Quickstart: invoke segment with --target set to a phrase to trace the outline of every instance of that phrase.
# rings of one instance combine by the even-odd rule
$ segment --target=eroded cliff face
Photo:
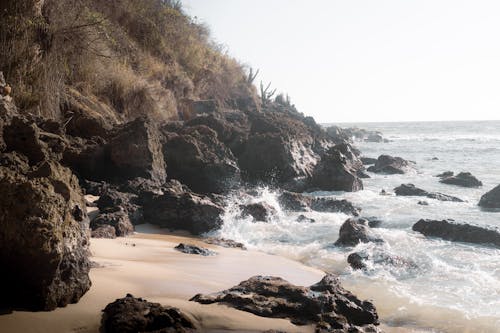
[[[91,283],[88,275],[90,267],[88,247],[89,243],[88,218],[85,212],[85,204],[78,180],[68,168],[62,166],[58,160],[58,143],[65,140],[56,134],[43,131],[32,120],[19,116],[16,108],[8,96],[0,96],[1,121],[3,130],[2,150],[0,154],[0,186],[1,190],[0,211],[0,264],[4,272],[0,277],[1,306],[12,309],[19,308],[37,310],[49,310],[75,302],[89,289]]]

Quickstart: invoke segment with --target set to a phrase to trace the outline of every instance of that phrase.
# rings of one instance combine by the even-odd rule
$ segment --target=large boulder
[[[401,196],[423,196],[441,201],[464,202],[459,198],[437,192],[429,192],[425,190],[421,189],[417,187],[413,184],[402,184],[394,189],[396,195]]]
[[[101,326],[101,331],[108,333],[126,333],[149,332],[176,333],[183,333],[194,332],[196,327],[193,321],[189,317],[182,313],[179,309],[162,305],[158,303],[152,303],[140,298],[136,298],[128,293],[124,298],[118,299],[107,305],[103,311]]]
[[[317,197],[309,196],[294,192],[286,191],[282,191],[278,197],[278,201],[282,209],[292,211],[299,211],[303,212],[311,210],[321,212],[340,213],[344,213],[349,215],[358,216],[361,210],[360,208],[355,206],[350,202],[344,199],[340,200],[328,197]]]
[[[462,172],[454,176],[444,177],[439,181],[442,183],[460,186],[465,187],[479,187],[483,185],[481,181],[480,181],[474,176],[469,172]]]
[[[253,203],[242,205],[240,205],[241,213],[243,217],[250,216],[256,221],[261,222],[268,222],[271,218],[271,217],[277,213],[274,207],[264,202],[260,202],[258,203]]]
[[[240,184],[240,172],[232,152],[223,144],[218,140],[216,132],[208,127],[203,125],[187,127],[176,134],[171,134],[163,147],[164,156],[166,160],[169,177],[179,180],[187,185],[195,191],[201,193],[222,193],[235,187]]]
[[[488,192],[481,196],[480,200],[478,204],[480,206],[484,208],[494,208],[492,209],[500,208],[500,185],[499,185],[494,188]]]
[[[90,226],[93,232],[97,233],[96,230],[100,229],[101,234],[104,230],[101,227],[110,226],[115,229],[115,236],[123,237],[132,234],[134,231],[134,227],[132,223],[129,218],[128,214],[125,211],[119,210],[118,211],[108,212],[103,212],[99,214],[91,221]]]
[[[197,194],[193,192],[187,187],[175,180],[171,180],[164,186],[163,193],[158,193],[152,192],[148,193],[144,193],[140,199],[143,205],[143,214],[145,221],[151,223],[167,228],[177,230],[186,230],[197,235],[220,228],[222,221],[220,216],[224,210],[222,206],[216,203],[209,197]]]
[[[17,153],[0,154],[0,186],[2,193],[0,204],[0,265],[5,273],[0,275],[0,290],[3,306],[27,308],[33,310],[51,310],[57,307],[77,302],[90,286],[89,271],[90,267],[88,245],[89,247],[88,218],[85,212],[85,202],[77,180],[70,170],[53,161],[39,159],[49,154],[42,148],[42,152],[33,146],[33,142],[26,142],[26,148],[18,147],[23,152],[29,154],[29,159]],[[26,136],[27,141],[34,140],[34,136]],[[29,126],[36,132],[37,128]]]
[[[361,301],[354,295],[341,287],[339,279],[331,275],[327,275],[319,282],[309,287],[296,286],[279,277],[263,276],[254,276],[236,286],[224,291],[207,295],[198,294],[191,300],[204,304],[220,303],[226,305],[264,317],[281,318],[287,318],[297,325],[304,325],[315,324],[318,330],[322,329],[330,331],[337,330],[344,332],[362,332],[362,329],[368,329],[372,332],[379,332],[377,328],[378,323],[378,316],[374,305],[367,301]]]
[[[372,166],[370,166],[367,170],[371,172],[385,174],[403,174],[408,172],[413,168],[409,161],[405,160],[400,157],[395,157],[387,155],[382,155],[378,157],[378,158],[376,163]]]
[[[339,144],[331,148],[321,156],[321,159],[314,169],[308,185],[314,189],[329,191],[357,191],[363,189],[363,185],[358,173],[363,167],[361,160],[353,153],[350,146],[346,144]]]
[[[453,220],[436,220],[422,219],[415,223],[412,228],[413,230],[421,233],[426,236],[436,237],[451,241],[493,245],[500,248],[500,229],[496,228],[483,227],[464,223],[458,223]]]
[[[383,240],[374,236],[370,229],[369,230],[368,220],[361,218],[348,218],[342,225],[339,231],[339,239],[335,242],[335,246],[355,246],[361,243],[366,243],[371,242],[382,243]]]

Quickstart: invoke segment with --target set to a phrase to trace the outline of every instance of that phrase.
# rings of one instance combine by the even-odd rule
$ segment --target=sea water
[[[404,175],[379,175],[370,173],[371,178],[363,179],[364,190],[356,192],[317,192],[312,194],[349,200],[361,208],[363,217],[376,217],[383,221],[380,227],[372,230],[386,241],[383,245],[371,243],[358,245],[354,248],[341,248],[333,246],[338,237],[339,228],[349,216],[339,213],[321,213],[317,212],[293,213],[283,211],[277,201],[277,192],[263,187],[249,197],[235,195],[229,198],[223,226],[217,235],[245,243],[249,248],[285,256],[339,275],[344,286],[362,299],[370,299],[375,303],[383,324],[389,327],[403,327],[416,332],[500,332],[500,250],[489,246],[452,242],[426,237],[412,230],[412,225],[422,218],[441,219],[451,218],[463,222],[500,227],[500,212],[482,210],[477,204],[482,195],[500,183],[500,121],[483,122],[431,122],[340,124],[344,127],[357,126],[364,129],[381,131],[389,143],[356,142],[364,157],[377,157],[382,154],[402,157],[416,162],[415,171]],[[428,191],[437,191],[464,199],[463,203],[445,202],[419,197],[400,197],[393,195],[379,195],[382,188],[391,194],[393,188],[404,183],[411,183]],[[264,201],[276,208],[277,214],[269,223],[253,222],[251,218],[240,218],[239,204]],[[408,265],[395,265],[382,261],[369,265],[368,270],[358,271],[351,269],[346,260],[349,253],[362,251],[374,258],[390,255],[399,258]],[[440,183],[435,175],[448,170],[456,172],[468,171],[484,183],[480,188],[466,188]],[[315,223],[296,222],[296,218],[301,214],[314,219]],[[416,203],[421,200],[428,201],[427,207]]]

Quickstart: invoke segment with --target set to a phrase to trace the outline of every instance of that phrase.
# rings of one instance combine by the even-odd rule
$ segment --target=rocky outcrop
[[[206,248],[203,248],[198,246],[187,244],[181,243],[175,247],[176,250],[183,253],[188,254],[192,254],[204,256],[213,256],[217,254],[215,251],[212,251]]]
[[[88,228],[88,219],[85,212],[85,202],[77,180],[70,170],[62,166],[58,162],[43,159],[51,153],[45,150],[46,146],[40,144],[35,135],[39,129],[33,124],[26,123],[21,127],[31,129],[20,137],[8,138],[8,146],[13,149],[12,140],[26,139],[26,146],[15,146],[30,156],[21,155],[16,152],[4,154],[0,152],[0,186],[2,193],[0,204],[0,265],[5,273],[0,276],[0,289],[3,306],[27,308],[33,310],[51,310],[57,307],[76,302],[90,288],[88,250],[89,241]]]
[[[446,171],[436,175],[435,177],[444,178],[451,177],[455,174],[454,173],[453,171]]]
[[[383,142],[388,142],[390,141],[384,138],[381,132],[377,131],[372,131],[356,127],[346,128],[341,128],[337,126],[331,126],[326,128],[327,133],[334,138],[338,138],[351,141],[355,141],[376,142],[380,143]]]
[[[162,305],[158,303],[152,303],[140,298],[136,298],[128,293],[124,298],[118,299],[112,303],[108,304],[103,311],[101,326],[101,330],[106,333],[126,333],[149,332],[176,333],[183,333],[194,332],[196,328],[194,322],[177,308]]]
[[[368,168],[367,171],[384,174],[403,174],[408,172],[412,170],[412,166],[409,161],[407,161],[400,157],[395,157],[387,155],[382,155],[378,157],[378,158],[376,163]]]
[[[352,268],[357,270],[361,269],[365,270],[369,267],[366,262],[371,262],[371,264],[374,264],[390,266],[397,268],[404,268],[405,270],[418,268],[418,266],[411,260],[404,258],[400,256],[390,254],[383,251],[374,251],[372,255],[368,255],[367,253],[363,252],[356,252],[352,253],[347,257],[347,261]]]
[[[101,229],[99,232],[101,235],[104,230],[100,228],[107,226],[112,226],[115,230],[115,235],[119,237],[123,237],[132,234],[134,231],[134,227],[129,218],[128,214],[125,211],[119,210],[118,211],[108,212],[103,212],[99,214],[91,221],[90,226],[93,232],[93,235],[97,234],[97,230]]]
[[[412,226],[413,230],[421,233],[426,236],[441,238],[445,240],[471,243],[492,245],[500,248],[500,230],[497,228],[491,228],[478,226],[465,223],[458,223],[450,219],[441,221],[437,220],[422,219]]]
[[[134,224],[138,224],[143,223],[142,209],[140,206],[138,195],[130,193],[122,192],[118,191],[110,187],[108,187],[100,191],[99,198],[96,202],[97,206],[101,212],[109,213],[120,212],[124,212],[128,215],[128,219]]]
[[[340,200],[326,197],[316,197],[308,196],[298,193],[286,191],[282,191],[278,198],[278,201],[282,209],[292,211],[310,211],[310,210],[322,212],[327,212],[344,213],[349,215],[358,216],[361,210],[360,208],[355,206],[350,202],[344,199]]]
[[[462,172],[454,176],[443,177],[440,181],[441,183],[455,185],[465,187],[479,187],[483,185],[481,181],[480,181],[470,173],[468,172]]]
[[[480,200],[478,204],[478,205],[484,208],[488,208],[493,209],[500,208],[500,185],[499,185],[494,188],[488,192],[481,196]]]
[[[244,244],[230,239],[220,238],[208,237],[210,238],[205,238],[203,241],[206,243],[215,245],[227,248],[239,248],[243,250],[247,250]]]
[[[191,300],[204,304],[220,303],[244,311],[250,312],[259,316],[277,318],[287,318],[297,325],[305,325],[312,324],[316,325],[318,330],[353,332],[363,332],[363,329],[369,329],[373,332],[378,332],[378,316],[374,305],[367,301],[362,301],[348,291],[342,288],[338,279],[332,275],[327,275],[319,282],[309,287],[296,286],[278,277],[264,276],[255,276],[225,291],[207,295],[198,294]]]
[[[189,188],[174,180],[170,180],[163,188],[163,193],[159,193],[151,192],[143,194],[140,199],[143,204],[143,211],[144,219],[149,222],[167,228],[185,230],[197,235],[220,228],[222,221],[220,216],[223,212],[223,207],[216,203],[208,197],[194,193]]]
[[[363,185],[358,173],[362,167],[362,163],[352,151],[349,145],[345,144],[341,144],[333,147],[323,154],[320,161],[318,163],[314,168],[309,184],[310,189],[311,188],[328,191],[357,191],[363,189]]]
[[[377,161],[379,159],[367,157],[360,157],[360,159],[364,165],[374,165]]]
[[[383,240],[375,236],[369,228],[368,220],[361,218],[348,218],[342,225],[339,231],[339,239],[335,242],[335,246],[355,246],[360,243],[366,243],[370,242],[383,243]]]
[[[102,238],[113,239],[117,237],[115,227],[106,224],[101,226],[100,226],[91,231],[91,237],[93,238]]]
[[[240,172],[232,152],[223,144],[218,140],[216,132],[207,126],[199,125],[198,126],[186,127],[177,133],[170,135],[163,147],[163,152],[166,160],[169,177],[179,180],[187,185],[196,192],[203,193],[223,193],[239,185],[240,181]]]
[[[459,198],[443,194],[438,192],[428,192],[425,190],[418,188],[413,184],[402,184],[394,189],[396,195],[401,196],[423,196],[441,201],[464,202]]]
[[[276,209],[270,205],[264,202],[260,202],[258,203],[254,203],[250,204],[240,205],[241,213],[242,217],[251,216],[255,221],[264,222],[268,222],[271,218],[271,217],[277,213]]]

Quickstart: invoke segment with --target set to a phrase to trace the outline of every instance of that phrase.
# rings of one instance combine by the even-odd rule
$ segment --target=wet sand
[[[0,315],[0,331],[7,333],[64,332],[97,333],[99,329],[102,309],[109,303],[130,293],[137,297],[179,308],[191,316],[204,332],[222,332],[227,331],[250,332],[259,332],[270,329],[281,330],[288,332],[313,332],[313,326],[295,326],[287,320],[264,318],[221,305],[203,305],[187,301],[197,293],[209,293],[229,288],[254,275],[270,275],[279,276],[295,284],[308,286],[319,281],[325,273],[288,259],[258,252],[224,248],[207,244],[196,238],[166,234],[160,229],[146,225],[137,227],[137,233],[131,237],[112,239],[91,239],[92,260],[99,266],[91,270],[92,287],[78,303],[49,312],[30,312],[16,311],[10,314]],[[205,257],[180,253],[173,248],[181,242],[202,246],[218,252],[217,256]]]

